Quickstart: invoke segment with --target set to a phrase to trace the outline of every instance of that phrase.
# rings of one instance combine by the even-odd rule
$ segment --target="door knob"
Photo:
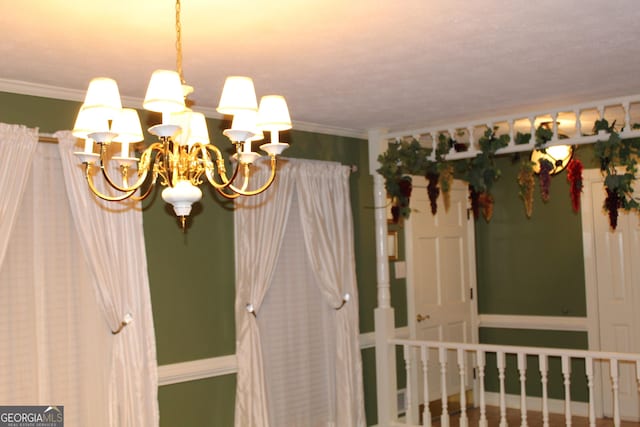
[[[430,319],[430,315],[424,315],[418,314],[416,317],[417,321],[419,322]]]

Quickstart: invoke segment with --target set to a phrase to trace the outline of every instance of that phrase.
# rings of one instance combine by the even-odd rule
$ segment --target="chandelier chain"
[[[176,32],[176,40],[175,44],[176,50],[176,63],[177,71],[180,77],[182,84],[186,84],[183,73],[182,60],[182,54],[181,31],[181,5],[180,0],[176,0],[176,8],[175,6],[176,14],[176,20],[175,24]]]

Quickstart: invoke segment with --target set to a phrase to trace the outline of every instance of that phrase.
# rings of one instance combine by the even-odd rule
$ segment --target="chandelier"
[[[163,201],[171,204],[184,229],[186,217],[190,214],[193,203],[201,200],[202,192],[199,187],[205,180],[221,195],[228,199],[259,194],[268,188],[275,178],[277,158],[289,145],[279,141],[279,132],[292,128],[286,100],[280,95],[264,95],[258,104],[253,83],[249,77],[231,76],[226,79],[217,109],[220,114],[233,116],[231,127],[222,133],[230,139],[235,152],[230,159],[231,169],[229,174],[221,150],[210,142],[204,115],[189,108],[192,103],[188,98],[194,89],[187,85],[183,77],[180,12],[180,0],[176,0],[176,59],[177,71],[157,70],[152,73],[143,104],[145,110],[162,113],[162,123],[149,128],[147,132],[159,138],[136,157],[132,155],[131,144],[144,140],[137,110],[122,107],[116,80],[102,77],[91,80],[72,132],[74,136],[85,140],[84,151],[75,153],[84,165],[88,186],[95,195],[107,201],[121,201],[127,199],[141,200],[149,195],[157,182],[166,187],[162,192]],[[262,140],[266,132],[270,132],[270,142],[259,146],[269,157],[270,173],[266,181],[257,186],[250,184],[252,166],[262,155],[252,150],[252,142]],[[97,171],[103,175],[109,191],[100,191],[93,180]],[[115,143],[120,143],[120,155],[113,155],[109,147]]]

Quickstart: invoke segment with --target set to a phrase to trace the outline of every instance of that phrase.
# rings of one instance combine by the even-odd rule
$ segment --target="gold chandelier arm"
[[[244,182],[242,188],[237,188],[230,184],[229,187],[234,193],[245,196],[251,196],[256,195],[266,190],[273,182],[276,174],[276,170],[277,162],[276,156],[271,155],[270,165],[271,169],[270,175],[268,179],[260,188],[253,190],[247,191],[246,188],[248,184],[249,167],[248,163],[244,165]]]
[[[226,193],[224,188],[215,188],[216,191],[221,195],[227,199],[235,199],[239,197],[240,195],[241,194],[235,193],[230,194]]]
[[[215,145],[209,144],[204,145],[202,144],[196,144],[194,147],[202,153],[202,158],[203,158],[205,174],[209,183],[217,190],[221,190],[229,187],[238,174],[239,165],[236,166],[230,179],[226,176],[226,168],[224,164],[224,159],[221,152]],[[222,181],[221,183],[216,182],[214,173],[216,169]],[[214,166],[208,152],[209,150],[214,154],[216,165]],[[223,194],[226,198],[228,195]]]
[[[105,166],[105,160],[106,156],[105,153],[106,149],[104,144],[101,149],[100,166],[103,176],[110,186],[121,192],[128,192],[135,191],[142,186],[149,172],[151,160],[151,153],[155,150],[161,150],[163,146],[161,143],[154,143],[143,152],[138,163],[138,170],[144,171],[139,176],[135,184],[123,186],[118,185],[109,175]],[[125,183],[127,182],[127,174],[128,166],[123,166],[122,176]]]
[[[96,188],[91,177],[91,165],[86,164],[85,169],[85,177],[88,183],[90,190],[98,197],[106,201],[121,201],[126,199],[130,197],[135,193],[136,189],[126,192],[122,195],[118,196],[109,196],[102,193]]]
[[[138,201],[144,200],[147,196],[148,197],[154,187],[155,184],[157,179],[157,173],[154,172],[152,176],[153,177],[151,182],[147,188],[146,189],[144,193],[139,196],[131,196],[132,201],[133,200]]]

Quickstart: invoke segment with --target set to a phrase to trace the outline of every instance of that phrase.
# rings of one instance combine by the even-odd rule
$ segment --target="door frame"
[[[594,226],[594,216],[591,208],[593,200],[591,188],[593,183],[604,180],[599,169],[584,169],[583,174],[583,191],[581,199],[581,213],[585,284],[585,291],[587,310],[587,320],[588,350],[601,351],[599,312],[596,260]],[[604,408],[603,379],[601,363],[596,363],[594,371],[594,396],[595,416],[601,419],[604,415]]]

